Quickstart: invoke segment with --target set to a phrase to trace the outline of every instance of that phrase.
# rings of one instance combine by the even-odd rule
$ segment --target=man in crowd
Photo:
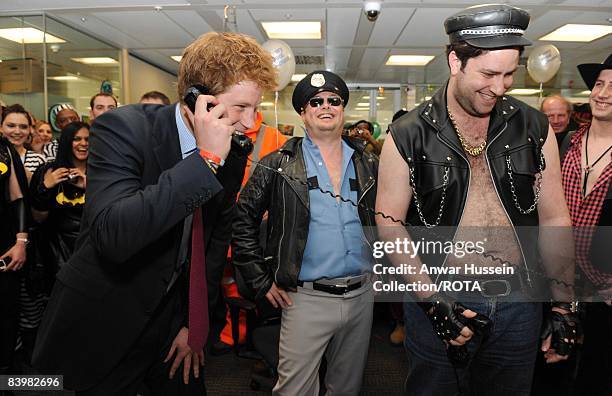
[[[33,362],[41,371],[63,374],[65,386],[85,395],[135,394],[143,382],[153,395],[202,395],[205,390],[202,372],[203,352],[208,330],[208,290],[218,288],[221,275],[216,269],[224,264],[231,231],[233,207],[243,174],[246,158],[230,148],[233,132],[252,128],[256,109],[265,89],[272,89],[276,82],[271,56],[251,38],[240,34],[211,32],[203,35],[185,49],[179,68],[178,93],[182,99],[193,85],[206,85],[211,95],[198,95],[193,113],[183,100],[174,106],[126,106],[100,116],[93,125],[88,166],[88,195],[82,221],[82,231],[72,259],[60,270],[38,336]]]
[[[355,123],[351,129],[350,136],[352,136],[363,139],[367,142],[366,150],[380,156],[382,144],[373,137],[374,128],[372,123],[366,120],[361,120]]]
[[[376,186],[377,158],[365,150],[365,141],[342,136],[344,110],[349,98],[348,88],[340,77],[328,71],[316,71],[309,74],[297,84],[292,97],[292,105],[306,126],[305,138],[292,138],[278,151],[267,156],[255,168],[240,196],[234,229],[233,250],[234,264],[258,299],[265,296],[274,307],[283,307],[279,351],[278,380],[272,393],[276,395],[318,395],[319,384],[318,373],[324,352],[327,360],[326,387],[329,394],[358,394],[367,357],[373,306],[372,288],[366,273],[371,267],[371,256],[363,231],[372,239],[373,215],[362,207],[357,207],[320,191],[324,190],[370,207],[374,204]],[[266,210],[268,214],[268,234],[264,253],[259,244],[260,223]]]
[[[163,93],[158,91],[151,91],[142,95],[141,99],[140,99],[139,103],[144,104],[154,104],[169,105],[170,101],[168,97]]]
[[[612,238],[612,66],[612,54],[601,64],[590,63],[578,65],[581,76],[591,92],[589,102],[592,114],[592,121],[564,139],[561,152],[563,184],[573,225],[575,229],[576,260],[583,279],[581,297],[594,302],[580,305],[585,312],[584,331],[584,342],[575,389],[579,389],[582,394],[603,395],[609,393],[612,388],[612,362],[609,355],[601,351],[610,351],[612,347],[610,336],[612,332],[612,271],[610,242]]]
[[[420,303],[405,303],[406,343],[409,367],[405,393],[419,395],[489,394],[502,395],[528,394],[531,386],[533,367],[538,349],[542,317],[541,304],[515,302],[528,300],[530,294],[544,291],[536,289],[534,269],[538,261],[538,230],[533,226],[569,226],[569,217],[561,186],[558,153],[553,133],[543,115],[522,102],[503,95],[511,86],[523,47],[530,44],[522,35],[529,22],[529,13],[507,5],[485,5],[468,8],[448,18],[444,23],[450,42],[447,51],[450,76],[447,84],[430,99],[391,125],[381,157],[376,210],[414,226],[407,230],[389,218],[376,217],[382,240],[409,239],[420,233],[426,237],[453,243],[484,242],[483,254],[434,254],[412,257],[400,253],[388,255],[394,265],[409,263],[420,269],[423,262],[429,270],[454,267],[458,275],[431,275],[427,270],[405,275],[407,282],[442,285],[442,281],[469,281],[479,285],[479,289],[466,288],[447,292],[418,287],[410,298]],[[574,295],[564,287],[555,287],[552,291],[554,301],[551,318],[555,331],[552,349],[547,336],[544,347],[548,362],[564,359],[575,341],[568,303]],[[540,251],[547,275],[571,283],[573,271],[571,231],[553,233],[539,229]],[[464,268],[464,263],[473,263],[475,268],[499,269],[501,262],[513,267],[511,271],[497,275],[470,275]]]
[[[560,95],[552,95],[545,98],[541,105],[540,110],[548,117],[549,123],[555,133],[555,135],[558,145],[560,145],[562,140],[569,131],[572,109],[572,104],[567,99]]]
[[[108,93],[101,92],[94,95],[90,100],[90,123],[92,123],[97,117],[106,112],[113,109],[117,108],[117,102],[114,96]]]
[[[54,133],[59,136],[63,128],[70,123],[76,121],[80,121],[80,117],[76,109],[70,103],[59,103],[50,107],[48,114],[49,123]],[[46,158],[47,162],[55,160],[58,146],[58,141],[54,138],[51,142],[46,144],[43,149],[43,153]]]

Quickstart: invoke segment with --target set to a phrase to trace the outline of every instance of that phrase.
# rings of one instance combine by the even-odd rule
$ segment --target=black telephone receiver
[[[235,148],[242,156],[248,156],[253,149],[253,143],[251,138],[239,132],[235,132],[232,136],[232,148]],[[195,85],[189,88],[188,88],[183,100],[194,115],[195,113],[195,107],[198,95],[209,95],[210,91],[208,88],[202,85]],[[216,105],[209,103],[207,107],[208,112]]]

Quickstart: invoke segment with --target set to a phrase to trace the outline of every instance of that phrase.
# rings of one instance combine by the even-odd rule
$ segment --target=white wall
[[[138,59],[130,55],[128,63],[129,95],[127,104],[137,103],[142,95],[146,92],[155,90],[163,93],[169,97],[172,103],[178,99],[176,91],[177,87],[177,78],[173,75]]]

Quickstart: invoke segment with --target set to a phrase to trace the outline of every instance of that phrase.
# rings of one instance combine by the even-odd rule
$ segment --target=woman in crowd
[[[13,356],[17,340],[19,315],[19,294],[21,271],[26,259],[26,246],[28,242],[26,201],[24,195],[27,191],[27,181],[25,171],[17,153],[7,139],[0,135],[0,278],[0,375],[8,374],[13,361]]]
[[[50,124],[44,121],[37,121],[34,126],[32,133],[32,137],[31,150],[35,152],[44,156],[43,150],[45,145],[52,141],[52,132]]]
[[[31,134],[32,120],[29,113],[19,104],[15,104],[4,108],[2,115],[2,120],[1,129],[2,133],[14,147],[25,168],[29,180],[33,172],[41,165],[45,163],[45,158],[44,156],[26,148],[25,144],[29,141]]]
[[[45,222],[45,228],[48,232],[44,239],[49,243],[52,265],[57,269],[66,262],[72,253],[79,230],[81,216],[85,200],[86,176],[86,164],[88,156],[89,125],[79,121],[68,124],[63,130],[59,142],[56,160],[39,168],[33,177],[30,185],[32,206],[36,221]]]

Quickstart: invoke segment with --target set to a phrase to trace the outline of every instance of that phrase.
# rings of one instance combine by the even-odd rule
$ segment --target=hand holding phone
[[[209,95],[209,91],[205,86],[198,85],[189,88],[185,94],[184,101],[190,111],[188,114],[192,125],[197,147],[214,154],[223,159],[225,159],[229,153],[232,135],[234,131],[231,121],[226,115],[226,110],[224,105],[217,102],[214,96]]]

